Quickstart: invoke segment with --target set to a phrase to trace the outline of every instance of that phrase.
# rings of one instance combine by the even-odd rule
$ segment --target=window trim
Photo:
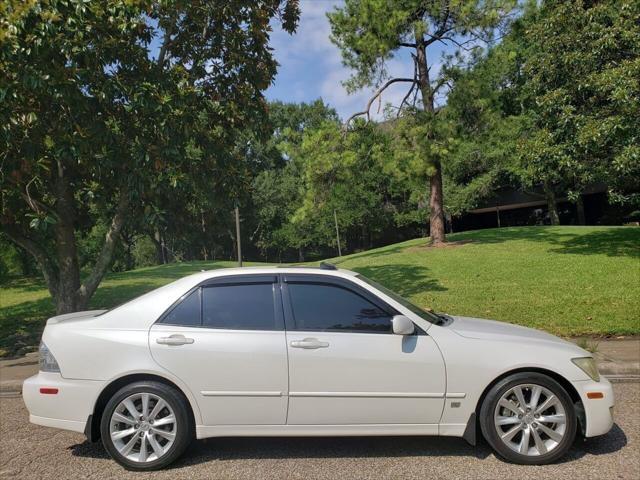
[[[190,289],[182,295],[160,315],[153,325],[161,325],[185,328],[197,328],[209,330],[224,330],[244,332],[276,332],[285,330],[285,324],[281,291],[278,287],[279,283],[278,275],[274,274],[249,274],[245,275],[232,275],[210,278],[198,284]],[[212,288],[224,286],[255,285],[258,284],[271,284],[272,288],[275,324],[275,328],[267,330],[263,329],[233,329],[204,325],[204,288]],[[200,325],[187,325],[172,323],[164,323],[163,320],[188,297],[196,290],[199,290],[200,304]]]
[[[305,284],[322,285],[346,290],[362,298],[380,309],[391,317],[401,314],[397,310],[372,293],[358,285],[342,278],[325,275],[303,274],[284,274],[282,278],[281,288],[283,292],[283,301],[284,305],[286,330],[293,332],[318,332],[351,334],[355,333],[362,334],[389,335],[394,335],[391,324],[390,325],[389,331],[377,331],[344,329],[340,330],[302,329],[298,327],[293,310],[293,306],[292,295],[288,288],[288,284]],[[415,332],[420,332],[420,328],[416,325]]]

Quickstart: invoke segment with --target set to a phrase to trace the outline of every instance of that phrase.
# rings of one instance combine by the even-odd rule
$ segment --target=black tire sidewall
[[[482,404],[480,412],[480,425],[484,437],[498,455],[509,462],[528,465],[537,465],[551,463],[565,455],[574,443],[577,429],[577,419],[572,399],[563,387],[555,380],[543,374],[535,373],[517,373],[509,376],[500,381],[489,391]],[[517,453],[504,444],[499,437],[494,424],[494,414],[498,401],[505,392],[517,385],[526,383],[540,385],[550,390],[561,401],[566,413],[566,430],[563,438],[559,445],[547,454],[536,456],[528,456]]]
[[[128,470],[141,471],[155,470],[160,469],[174,462],[185,450],[193,438],[193,426],[188,411],[189,407],[181,393],[171,386],[159,382],[147,381],[131,383],[117,391],[108,402],[103,411],[100,425],[102,442],[109,455],[117,462]],[[150,393],[159,396],[170,405],[173,410],[177,420],[175,441],[168,452],[159,459],[143,464],[130,460],[120,454],[110,439],[110,419],[116,407],[122,400],[136,393]]]

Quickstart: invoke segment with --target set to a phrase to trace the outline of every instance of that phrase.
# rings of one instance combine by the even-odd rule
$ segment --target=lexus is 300
[[[434,435],[462,437],[473,445],[481,434],[501,458],[523,464],[549,463],[566,454],[577,434],[589,437],[605,434],[612,426],[613,393],[610,383],[600,376],[591,353],[547,333],[500,322],[426,312],[395,293],[361,275],[325,264],[322,268],[240,268],[197,273],[160,288],[109,311],[87,311],[49,318],[40,343],[40,372],[24,382],[23,395],[32,423],[85,433],[91,442],[100,439],[113,459],[132,471],[163,468],[181,456],[192,440],[218,436],[262,436]]]

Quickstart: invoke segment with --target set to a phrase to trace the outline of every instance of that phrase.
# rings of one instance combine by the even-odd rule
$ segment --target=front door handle
[[[156,339],[157,344],[177,346],[188,344],[194,344],[194,338],[187,338],[184,336],[179,334],[175,334],[168,337],[160,337]]]
[[[294,341],[290,342],[290,346],[294,348],[312,349],[325,348],[329,347],[329,342],[320,341],[314,338],[306,338],[299,341]]]

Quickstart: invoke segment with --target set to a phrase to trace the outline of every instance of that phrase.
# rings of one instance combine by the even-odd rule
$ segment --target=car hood
[[[542,331],[498,321],[458,316],[450,316],[453,320],[449,326],[450,329],[461,336],[468,338],[488,340],[498,340],[509,341],[522,340],[552,342],[575,347],[575,345],[558,337]]]
[[[48,325],[80,320],[84,320],[92,318],[107,311],[108,310],[91,310],[89,311],[82,311],[59,315],[48,319],[47,324]]]

